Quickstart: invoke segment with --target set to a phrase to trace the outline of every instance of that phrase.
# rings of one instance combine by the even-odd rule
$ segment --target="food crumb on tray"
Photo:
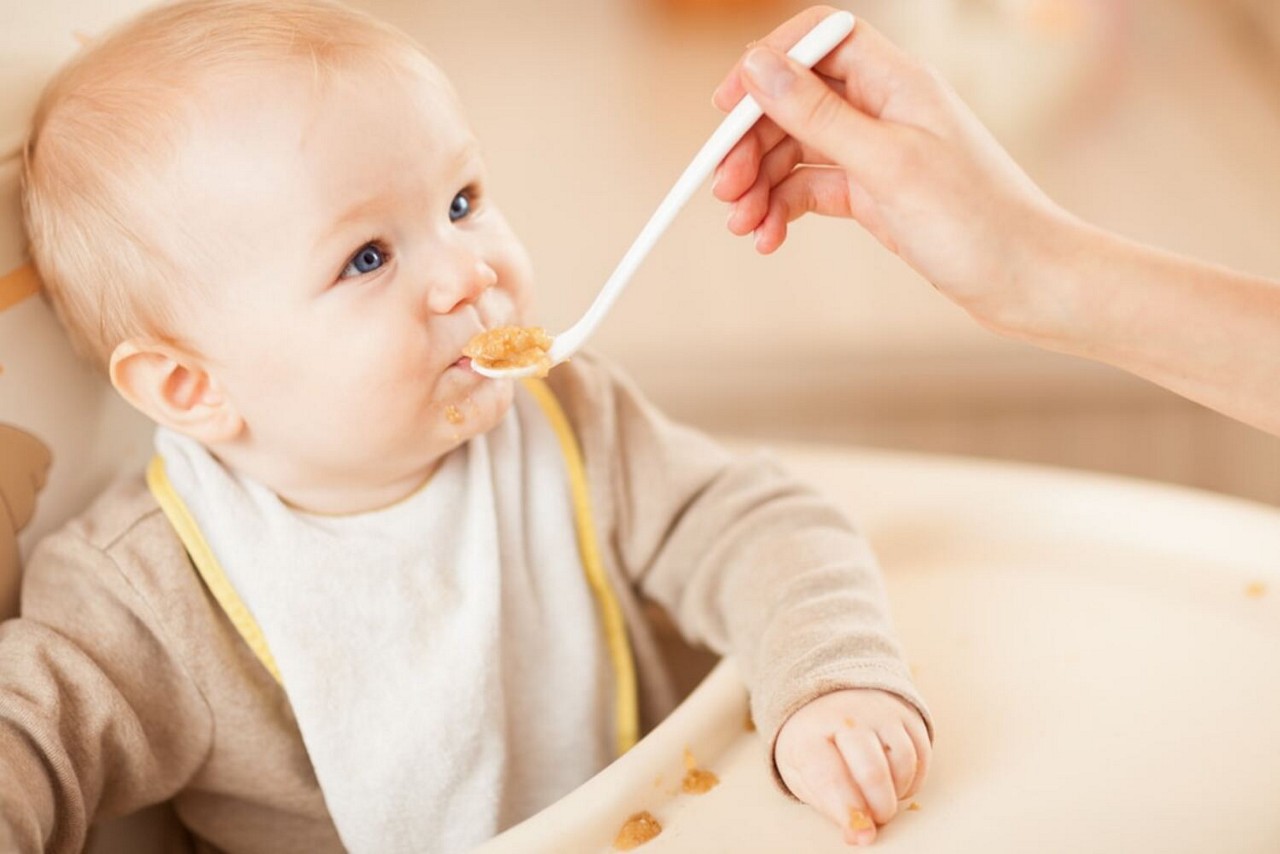
[[[704,794],[708,792],[719,784],[719,778],[712,772],[695,768],[686,772],[681,785],[682,791],[687,794]]]
[[[712,772],[699,768],[690,750],[686,748],[684,752],[684,764],[686,771],[681,784],[681,790],[687,794],[704,794],[708,792],[719,784],[719,778]]]
[[[615,838],[613,845],[616,850],[628,851],[646,843],[662,833],[662,827],[655,817],[646,810],[632,815],[625,821]]]

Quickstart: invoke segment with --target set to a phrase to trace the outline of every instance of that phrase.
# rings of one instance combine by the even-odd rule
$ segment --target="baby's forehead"
[[[272,110],[271,100],[287,95],[298,100],[305,99],[317,104],[358,92],[371,101],[388,101],[407,96],[415,100],[423,100],[436,109],[445,106],[461,111],[456,92],[445,74],[423,54],[401,51],[385,56],[348,58],[341,62],[318,66],[299,57],[259,57],[223,63],[200,72],[189,81],[190,95],[198,110],[207,115],[218,107],[265,118]]]
[[[443,72],[422,55],[410,61],[353,62],[320,71],[298,61],[273,61],[231,66],[213,71],[195,83],[186,108],[184,142],[196,150],[213,138],[234,144],[259,142],[282,133],[294,133],[299,148],[313,142],[322,135],[342,128],[344,110],[353,128],[362,125],[372,144],[388,140],[386,131],[415,123],[421,133],[447,136],[470,135],[469,125],[455,91]]]
[[[180,140],[156,205],[177,212],[174,225],[191,233],[184,242],[207,262],[237,244],[237,235],[251,238],[269,210],[285,232],[343,211],[364,195],[386,194],[389,188],[453,187],[478,159],[475,141],[447,78],[426,61],[415,66],[348,67],[320,78],[298,63],[226,70],[202,81]]]

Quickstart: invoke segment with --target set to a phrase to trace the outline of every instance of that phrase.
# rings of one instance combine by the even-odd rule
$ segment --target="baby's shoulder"
[[[148,487],[144,475],[140,472],[116,479],[93,500],[88,507],[51,535],[50,539],[61,536],[78,540],[86,546],[105,553],[115,550],[124,542],[161,533],[172,533],[159,505]]]
[[[128,585],[141,592],[150,587],[167,587],[166,579],[173,577],[172,566],[187,564],[186,551],[171,524],[147,485],[144,475],[140,472],[116,479],[80,513],[47,536],[36,546],[25,575],[39,574],[44,566],[64,572],[67,567],[114,567],[113,573],[128,579]]]
[[[165,623],[178,633],[189,632],[208,618],[211,607],[180,538],[148,487],[142,473],[112,482],[84,511],[42,540],[35,548],[23,575],[23,612],[54,614],[95,601],[104,613],[116,613],[102,604],[104,598],[115,600],[129,613],[146,615],[144,620]]]

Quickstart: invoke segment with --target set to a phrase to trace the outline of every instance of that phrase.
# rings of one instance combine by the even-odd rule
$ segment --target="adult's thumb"
[[[742,67],[744,84],[766,114],[787,133],[855,175],[867,168],[883,131],[876,121],[846,101],[817,75],[784,54],[768,47],[758,45],[745,56]]]

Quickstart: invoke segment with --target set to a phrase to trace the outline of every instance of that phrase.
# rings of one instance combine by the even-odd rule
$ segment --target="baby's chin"
[[[493,429],[499,425],[513,406],[515,382],[510,380],[492,380],[475,375],[478,381],[448,397],[438,415],[440,427],[453,443],[459,444]]]

